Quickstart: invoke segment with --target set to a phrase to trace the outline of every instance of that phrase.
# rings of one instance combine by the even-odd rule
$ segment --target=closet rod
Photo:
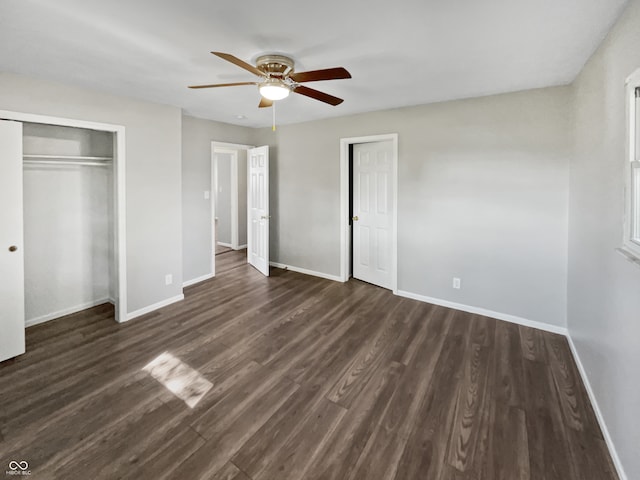
[[[113,158],[109,156],[92,156],[70,155],[45,155],[25,154],[22,158],[31,160],[34,159],[44,159],[42,160],[50,159],[73,160],[101,161],[112,160]]]
[[[70,161],[48,160],[33,160],[25,159],[23,163],[26,164],[56,165],[68,165],[91,166],[111,166],[111,162],[105,162],[103,161],[99,162],[77,161]]]

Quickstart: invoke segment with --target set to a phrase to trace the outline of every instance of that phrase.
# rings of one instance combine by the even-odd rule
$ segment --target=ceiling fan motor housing
[[[281,55],[264,55],[257,58],[256,63],[256,67],[263,72],[269,77],[275,77],[284,78],[293,71],[294,66],[294,62],[291,58]]]

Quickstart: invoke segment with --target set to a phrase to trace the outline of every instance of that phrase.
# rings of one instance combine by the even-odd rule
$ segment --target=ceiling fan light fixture
[[[275,101],[286,98],[292,92],[334,106],[341,104],[345,100],[300,84],[301,83],[352,78],[350,73],[344,67],[338,67],[302,72],[294,72],[294,60],[284,55],[273,54],[263,55],[257,58],[255,66],[244,61],[230,54],[213,51],[212,54],[245,70],[259,77],[259,81],[210,84],[202,85],[192,85],[188,87],[194,89],[252,85],[257,86],[262,97],[258,107],[262,108],[273,107]]]
[[[290,89],[287,85],[282,82],[274,79],[270,79],[259,85],[259,91],[262,96],[267,99],[272,100],[280,100],[285,98],[290,94]]]

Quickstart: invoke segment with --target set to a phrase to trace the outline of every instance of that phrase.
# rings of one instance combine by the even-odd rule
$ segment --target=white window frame
[[[624,228],[623,249],[632,254],[636,259],[640,259],[640,137],[640,133],[637,103],[640,101],[636,93],[640,88],[640,68],[627,78],[626,85],[627,129],[627,149],[625,172],[626,181],[625,194],[625,217]]]

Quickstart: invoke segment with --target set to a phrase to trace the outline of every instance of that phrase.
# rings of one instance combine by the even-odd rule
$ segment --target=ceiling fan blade
[[[260,70],[252,65],[232,55],[220,52],[210,52],[213,54],[244,69],[258,76],[264,76],[264,72]]]
[[[345,100],[339,98],[314,89],[309,88],[304,86],[298,85],[292,90],[296,93],[304,95],[309,97],[329,104],[334,106],[338,105]]]
[[[239,82],[235,83],[230,83],[216,84],[200,85],[196,85],[187,87],[193,89],[208,88],[227,87],[232,86],[253,85],[257,85],[257,82]]]
[[[342,67],[338,67],[334,68],[331,68],[319,70],[303,72],[295,72],[289,75],[290,78],[296,82],[308,82],[325,80],[344,79],[352,78],[349,72]]]
[[[261,100],[259,104],[259,108],[271,107],[273,104],[273,100],[270,100],[263,97],[261,97]]]

